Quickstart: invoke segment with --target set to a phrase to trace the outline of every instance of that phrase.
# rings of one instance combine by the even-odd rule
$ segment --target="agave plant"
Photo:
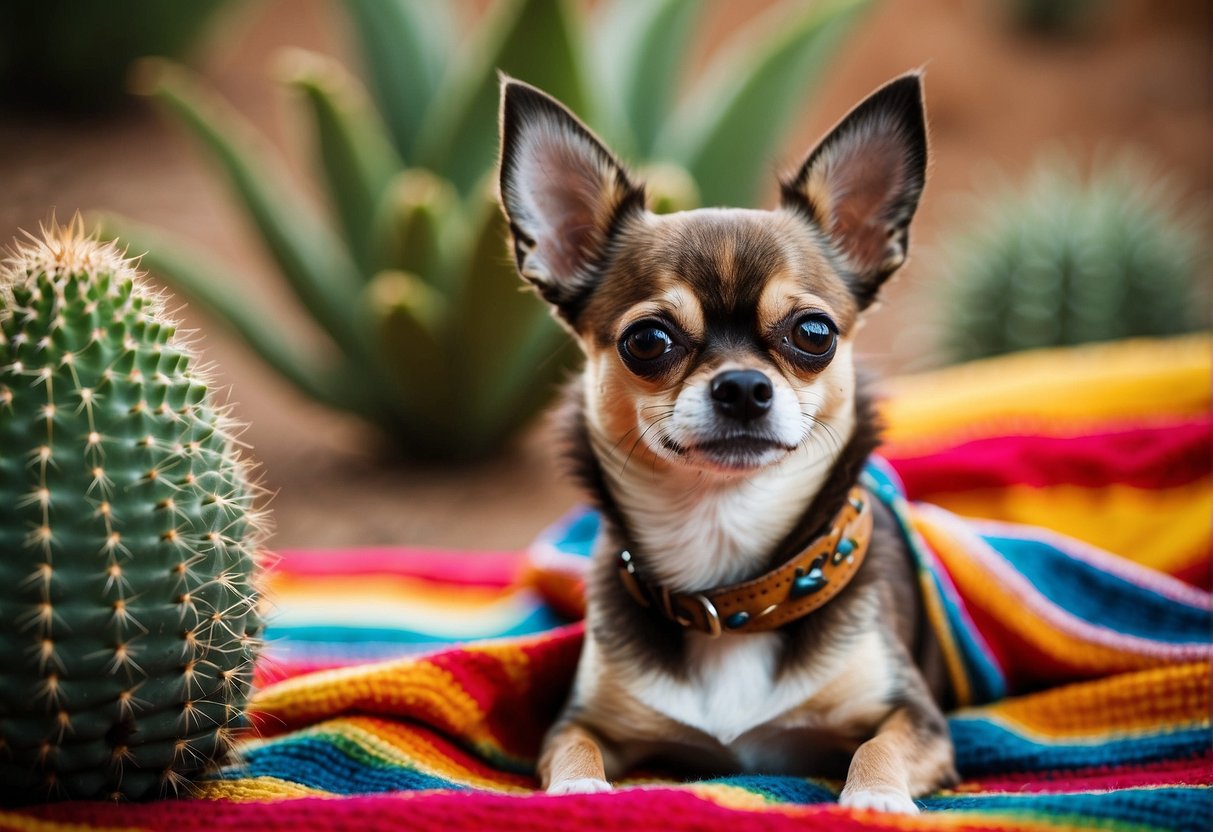
[[[1124,155],[1083,178],[1078,164],[1069,157],[1047,156],[1037,165],[1021,188],[1003,184],[967,212],[972,222],[944,246],[950,278],[940,305],[940,343],[949,359],[961,361],[1019,350],[1140,336],[1165,336],[1207,327],[1207,299],[1198,297],[1208,267],[1207,234],[1201,234],[1189,212],[1181,213],[1178,187],[1139,161]]]
[[[332,344],[324,354],[311,354],[273,327],[272,316],[240,296],[233,270],[152,229],[110,216],[104,225],[147,254],[142,264],[225,321],[270,365],[315,399],[361,415],[384,429],[412,458],[473,458],[488,454],[547,402],[573,357],[566,338],[536,301],[521,292],[504,247],[505,231],[490,186],[495,163],[498,69],[537,85],[568,103],[627,157],[642,164],[656,210],[676,210],[702,204],[743,204],[752,199],[806,92],[865,1],[833,0],[806,5],[790,0],[746,26],[684,97],[675,101],[699,9],[695,0],[617,0],[600,4],[591,18],[565,0],[504,0],[493,5],[471,35],[457,45],[449,4],[415,0],[347,0],[346,7],[363,54],[369,91],[331,59],[294,50],[279,61],[282,77],[300,96],[313,121],[318,168],[329,197],[330,218],[314,210],[285,177],[274,155],[237,114],[182,69],[159,63],[147,87],[213,154],[297,297]]]

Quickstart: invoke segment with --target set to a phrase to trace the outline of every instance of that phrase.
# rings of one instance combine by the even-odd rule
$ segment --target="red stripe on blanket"
[[[1171,786],[1205,786],[1213,784],[1213,755],[1203,755],[1189,760],[1170,760],[1151,765],[1118,766],[1064,772],[1051,777],[1047,772],[1031,772],[1020,775],[988,780],[970,781],[960,784],[954,791],[963,794],[971,793],[1012,792],[1060,793],[1082,791],[1100,791],[1133,788]]]
[[[931,819],[848,811],[828,803],[811,806],[772,806],[764,812],[729,808],[685,791],[646,787],[607,793],[550,797],[545,795],[511,796],[483,793],[420,792],[335,799],[314,798],[248,803],[208,802],[203,811],[194,801],[168,801],[139,805],[78,802],[30,808],[25,815],[53,821],[93,825],[185,830],[302,830],[355,829],[365,832],[408,830],[436,830],[440,832],[579,829],[660,829],[664,832],[701,832],[707,828],[734,832],[776,832],[811,829],[845,832],[878,829],[932,829]],[[958,832],[982,829],[1040,829],[1039,820],[1027,816],[1021,820],[1003,815],[949,819],[946,828]]]
[[[1188,564],[1174,571],[1173,576],[1187,583],[1207,591],[1213,588],[1213,572],[1210,567],[1209,554],[1207,550],[1192,554],[1190,561],[1184,561]]]
[[[433,549],[385,547],[336,550],[283,550],[275,571],[302,577],[326,577],[334,575],[398,574],[425,581],[468,586],[504,587],[510,585],[517,579],[524,562],[524,556],[518,552],[487,551],[467,552]]]
[[[1210,475],[1213,437],[1209,415],[1198,419],[1164,426],[1139,427],[1076,437],[1026,436],[991,437],[967,442],[940,452],[917,456],[898,456],[895,447],[883,451],[904,482],[910,499],[929,499],[929,495],[1020,484],[1038,487],[1066,484],[1094,488],[1117,483],[1145,489],[1161,489],[1184,485]]]
[[[453,650],[435,654],[428,661],[448,672],[459,689],[471,696],[484,711],[485,728],[507,754],[523,757],[537,757],[540,741],[557,716],[570,688],[582,642],[582,626],[578,624],[558,630],[518,647],[507,645],[495,648],[491,645],[482,650]]]

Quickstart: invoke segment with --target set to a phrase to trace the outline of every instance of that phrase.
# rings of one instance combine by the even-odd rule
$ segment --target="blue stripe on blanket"
[[[404,628],[357,626],[297,625],[276,625],[271,622],[266,631],[266,641],[280,640],[291,644],[310,643],[331,645],[346,644],[355,645],[365,642],[406,645],[429,644],[449,644],[479,639],[528,635],[546,631],[567,624],[568,620],[558,615],[546,606],[541,606],[507,629],[490,629],[482,631],[469,631],[456,639],[442,633],[428,632]],[[490,622],[495,628],[497,622]]]
[[[956,766],[971,778],[992,774],[1023,771],[1074,770],[1111,765],[1138,764],[1195,757],[1210,752],[1210,736],[1208,726],[1128,735],[1120,737],[1101,737],[1098,742],[1075,742],[1066,738],[1025,737],[1004,726],[983,717],[953,716],[949,721],[956,757]]]
[[[1003,536],[984,536],[986,541],[1052,603],[1087,622],[1108,628],[1123,634],[1170,643],[1192,643],[1193,632],[1208,633],[1211,625],[1210,611],[1165,597],[1068,555],[1043,541]]]
[[[1013,812],[1016,817],[1037,816],[1044,826],[1060,828],[1067,817],[1075,827],[1114,826],[1120,829],[1122,824],[1135,824],[1147,828],[1207,832],[1213,812],[1213,794],[1202,788],[1155,788],[1145,787],[1095,793],[1034,793],[1022,795],[1000,794],[931,797],[918,802],[926,811],[973,811],[993,814]]]
[[[339,738],[321,735],[274,741],[265,746],[246,749],[243,753],[243,764],[225,769],[215,776],[219,779],[235,779],[271,777],[336,794],[351,795],[398,791],[416,791],[428,789],[466,790],[465,786],[406,767],[388,764],[376,765],[365,760],[365,752],[359,757],[347,753],[341,746]]]

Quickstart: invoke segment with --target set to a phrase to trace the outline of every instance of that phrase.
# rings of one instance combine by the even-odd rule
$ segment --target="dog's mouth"
[[[662,437],[661,444],[669,451],[683,458],[706,461],[714,467],[734,471],[744,471],[764,466],[792,451],[797,447],[770,437],[745,434],[700,440],[689,444],[681,444],[668,437]]]

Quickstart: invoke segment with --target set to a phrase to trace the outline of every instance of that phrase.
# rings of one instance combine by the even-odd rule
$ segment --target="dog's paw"
[[[552,795],[577,794],[585,794],[611,791],[612,787],[607,781],[596,778],[574,778],[554,783],[548,787],[547,794]]]
[[[839,804],[844,807],[902,814],[918,814],[920,810],[907,793],[893,789],[862,789],[850,790],[844,789],[839,798]]]

